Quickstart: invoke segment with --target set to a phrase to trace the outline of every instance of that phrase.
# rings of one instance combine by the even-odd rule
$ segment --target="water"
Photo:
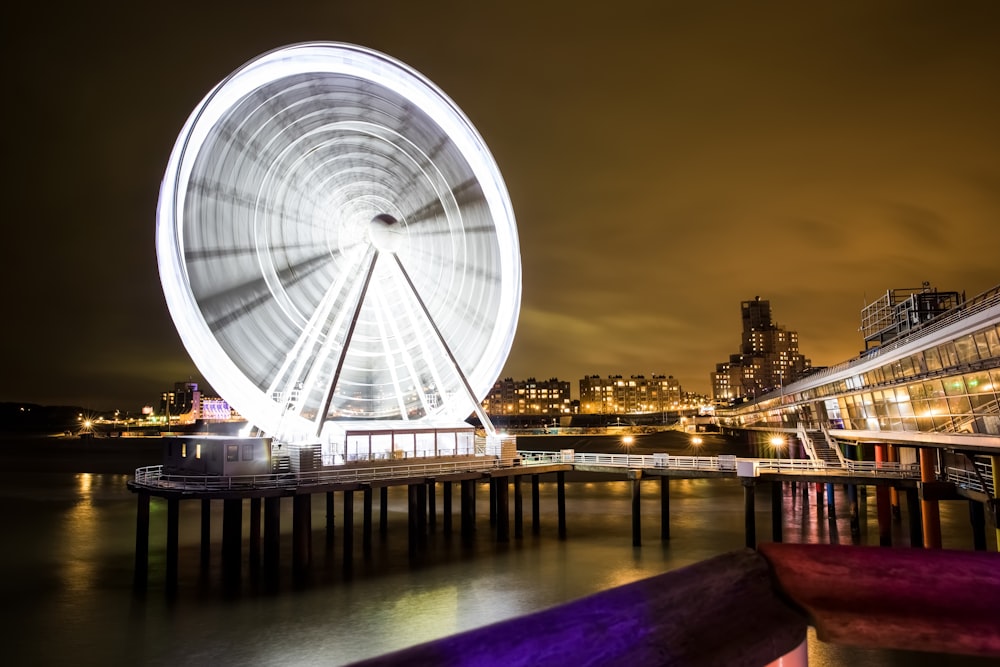
[[[166,504],[154,498],[151,505],[149,590],[145,596],[133,596],[132,583],[136,499],[126,488],[127,475],[107,473],[37,472],[0,472],[4,535],[0,564],[6,665],[212,664],[217,666],[342,664],[533,611],[687,565],[744,546],[743,491],[737,480],[676,480],[671,483],[671,541],[660,541],[658,484],[650,483],[643,492],[643,547],[631,547],[631,490],[626,481],[571,481],[567,485],[568,540],[557,540],[555,483],[542,481],[542,534],[531,535],[530,486],[524,483],[524,539],[495,544],[488,521],[488,486],[479,487],[476,540],[470,548],[442,534],[441,518],[419,563],[408,558],[405,488],[389,489],[389,537],[383,542],[375,533],[373,557],[367,563],[361,556],[361,503],[356,499],[354,566],[345,572],[341,539],[341,495],[337,494],[337,537],[331,548],[326,545],[323,497],[314,499],[311,580],[300,587],[291,581],[291,501],[282,501],[282,577],[277,591],[260,591],[245,568],[241,590],[226,591],[220,571],[222,503],[213,503],[213,554],[208,572],[199,565],[200,502],[181,502],[179,594],[171,600],[163,593]],[[836,522],[815,515],[815,493],[810,491],[808,510],[786,485],[785,542],[852,542],[846,499],[838,489]],[[986,665],[988,661],[913,652],[861,650],[825,644],[811,639],[811,665]],[[966,502],[941,503],[944,547],[969,549],[972,543]],[[759,540],[770,539],[770,490],[762,484],[757,499]],[[858,542],[878,544],[873,497]],[[894,543],[909,544],[905,510],[894,528]],[[458,487],[454,487],[455,531],[458,527]]]

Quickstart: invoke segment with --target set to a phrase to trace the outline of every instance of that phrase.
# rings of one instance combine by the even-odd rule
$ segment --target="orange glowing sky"
[[[154,401],[174,381],[198,376],[170,323],[158,281],[153,242],[157,190],[170,149],[189,111],[216,82],[248,59],[283,44],[316,39],[354,42],[386,52],[425,74],[458,103],[483,135],[504,174],[518,221],[524,274],[521,319],[504,375],[571,380],[590,374],[673,374],[686,390],[709,392],[709,373],[739,347],[739,303],[757,295],[770,300],[777,323],[799,332],[801,351],[816,365],[836,364],[860,351],[859,309],[890,287],[918,287],[923,281],[972,296],[1000,282],[1000,2],[959,0],[947,3],[867,1],[831,3],[771,2],[500,2],[333,2],[176,2],[139,9],[132,2],[102,10],[80,2],[35,3],[12,11],[2,26],[7,86],[4,147],[7,244],[1,249],[8,306],[2,341],[6,359],[1,399],[121,408]]]

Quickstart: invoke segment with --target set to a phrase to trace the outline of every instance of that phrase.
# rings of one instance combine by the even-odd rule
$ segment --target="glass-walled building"
[[[724,424],[745,427],[793,428],[801,424],[807,429],[1000,435],[1000,286],[895,340],[872,349],[858,357],[789,385],[776,395],[727,410],[719,416]]]

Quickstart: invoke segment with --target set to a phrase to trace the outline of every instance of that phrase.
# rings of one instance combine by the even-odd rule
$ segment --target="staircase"
[[[812,459],[818,461],[823,461],[827,466],[834,467],[841,467],[843,463],[841,458],[835,449],[833,444],[829,441],[825,432],[821,430],[812,430],[806,431],[800,431],[800,437],[804,434],[809,443],[807,449]]]

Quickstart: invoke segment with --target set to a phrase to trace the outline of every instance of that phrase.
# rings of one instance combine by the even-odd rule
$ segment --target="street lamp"
[[[777,435],[771,437],[769,441],[771,445],[776,451],[779,462],[781,458],[781,450],[786,443],[784,437]]]
[[[630,449],[634,441],[633,436],[629,435],[625,435],[622,439],[622,444],[626,451],[626,466],[630,465]]]

